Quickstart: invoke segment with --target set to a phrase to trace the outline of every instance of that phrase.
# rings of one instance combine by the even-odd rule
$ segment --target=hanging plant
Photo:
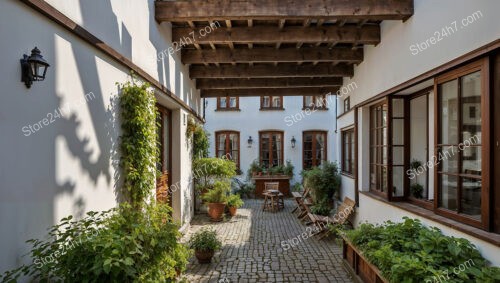
[[[156,101],[148,83],[137,84],[133,81],[122,84],[117,84],[121,90],[120,100],[121,118],[121,125],[122,133],[120,142],[121,156],[120,163],[124,181],[122,192],[127,200],[136,208],[141,207],[145,200],[152,191],[155,186],[156,171],[155,166],[159,156],[159,148],[157,144]]]

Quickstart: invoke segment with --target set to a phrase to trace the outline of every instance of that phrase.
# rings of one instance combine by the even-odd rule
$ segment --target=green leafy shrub
[[[326,216],[330,215],[331,207],[329,203],[328,204],[328,199],[322,199],[312,206],[311,207],[311,211],[313,214],[317,214],[321,215]]]
[[[193,170],[194,178],[197,182],[196,183],[196,189],[199,191],[205,190],[213,188],[214,182],[218,180],[227,180],[235,175],[236,166],[234,162],[230,160],[223,158],[203,158],[193,161]]]
[[[159,147],[157,146],[156,101],[153,93],[149,88],[149,84],[145,83],[137,86],[132,79],[132,83],[118,84],[121,90],[119,105],[121,110],[121,124],[122,134],[120,138],[120,164],[122,169],[123,183],[123,187],[122,192],[127,200],[135,206],[140,207],[151,191],[155,187],[156,177],[155,167],[159,156]]]
[[[320,166],[307,170],[301,172],[304,182],[304,186],[311,189],[311,194],[315,204],[324,199],[331,199],[334,195],[338,194],[340,188],[341,180],[338,168],[336,164],[331,162],[326,161]]]
[[[209,138],[210,134],[205,130],[201,124],[197,123],[193,117],[189,117],[186,133],[186,137],[190,142],[192,139],[193,153],[192,159],[195,160],[201,158],[207,158],[209,154],[209,145],[210,147]]]
[[[423,190],[424,190],[423,186],[417,183],[410,185],[410,190],[412,194],[415,198],[419,198],[419,199],[423,197]]]
[[[287,160],[286,162],[286,166],[284,166],[283,171],[284,174],[292,178],[294,174],[294,167],[290,160]]]
[[[500,267],[488,267],[486,261],[475,247],[466,239],[444,236],[437,227],[427,228],[418,220],[405,217],[403,223],[386,222],[382,225],[362,224],[356,229],[345,232],[346,238],[355,246],[362,251],[364,255],[369,261],[380,269],[384,277],[391,282],[432,282],[441,275],[446,274],[451,278],[446,282],[498,282],[500,278]],[[453,270],[466,262],[470,262],[470,266],[457,274]]]
[[[226,205],[229,207],[232,207],[239,208],[244,205],[244,203],[240,196],[237,194],[232,194],[231,196],[230,194],[226,201]]]
[[[302,185],[298,182],[296,182],[292,187],[292,191],[297,192],[303,191],[302,190]]]
[[[151,204],[143,206],[143,211],[138,211],[127,204],[123,204],[118,208],[102,212],[89,212],[85,218],[75,221],[70,217],[62,219],[59,225],[52,226],[46,240],[29,240],[33,247],[30,253],[34,263],[19,268],[11,272],[7,272],[2,282],[14,282],[22,274],[44,282],[175,282],[178,272],[184,271],[191,251],[177,241],[180,236],[177,225],[173,224],[169,216],[171,210],[167,205],[159,204]]]
[[[264,172],[262,167],[257,160],[253,160],[251,164],[250,163],[249,168],[247,172],[247,180],[251,180],[252,177],[254,173]]]
[[[208,203],[225,203],[230,192],[230,183],[227,181],[216,181],[213,186],[213,188],[207,191],[202,197],[203,200]]]
[[[216,231],[210,230],[207,228],[203,228],[191,237],[188,244],[190,248],[199,251],[216,251],[220,249],[222,245],[221,241],[218,240]]]

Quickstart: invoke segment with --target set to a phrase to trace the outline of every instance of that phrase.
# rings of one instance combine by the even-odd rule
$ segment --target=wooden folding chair
[[[309,213],[307,214],[311,224],[319,229],[314,234],[320,236],[320,239],[326,237],[330,231],[328,227],[327,228],[328,224],[335,224],[342,225],[349,221],[349,217],[354,213],[355,205],[355,201],[354,201],[347,197],[345,197],[344,200],[338,208],[337,213],[333,216],[323,216],[315,214]]]
[[[303,200],[304,199],[310,196],[309,195],[310,189],[306,187],[302,193],[298,192],[292,192],[292,195],[296,202],[297,206],[292,212],[292,213],[296,211],[296,210],[301,208]]]

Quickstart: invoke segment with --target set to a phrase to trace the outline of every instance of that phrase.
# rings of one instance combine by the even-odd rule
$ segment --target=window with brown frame
[[[350,104],[350,97],[348,97],[344,99],[343,104],[344,108],[343,106],[343,112],[345,113],[349,111],[351,109]]]
[[[319,166],[325,161],[327,160],[327,132],[323,131],[304,131],[303,134],[303,169],[309,169],[315,166]]]
[[[216,154],[219,158],[224,156],[228,159],[234,161],[238,170],[240,167],[240,136],[239,132],[235,131],[219,131],[215,133],[216,139]]]
[[[387,131],[388,119],[388,113],[387,102],[384,101],[371,107],[370,112],[371,117],[370,122],[370,191],[387,195],[388,181],[388,172],[387,151],[388,147],[387,140],[388,129]]]
[[[261,98],[260,103],[261,101],[260,109],[263,110],[283,110],[283,96],[261,96]]]
[[[239,110],[239,97],[233,97],[228,96],[224,97],[217,97],[217,110]]]
[[[342,158],[341,169],[344,174],[353,175],[354,171],[354,164],[355,160],[354,155],[355,150],[354,133],[354,128],[350,128],[342,131],[341,133],[342,139]]]
[[[488,202],[489,196],[486,190],[489,186],[489,151],[484,149],[489,147],[489,139],[482,140],[482,137],[489,137],[489,119],[490,115],[485,88],[488,84],[487,60],[483,59],[436,78],[435,82],[436,98],[436,138],[435,152],[438,165],[435,175],[435,181],[437,185],[435,206],[440,213],[478,227],[487,227],[489,214]]]
[[[319,95],[317,96],[304,96],[303,99],[303,108],[305,109],[328,110],[327,105],[326,95]]]
[[[260,165],[270,168],[276,166],[283,165],[283,132],[279,131],[261,131],[259,134],[260,161]]]

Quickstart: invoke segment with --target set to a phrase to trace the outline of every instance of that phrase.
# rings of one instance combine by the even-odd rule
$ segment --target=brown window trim
[[[306,141],[305,136],[308,134],[316,135],[317,134],[322,134],[324,137],[324,156],[322,160],[320,161],[326,161],[328,160],[327,156],[328,148],[328,133],[327,131],[319,130],[310,130],[308,131],[303,131],[302,145],[302,165],[304,170],[310,169],[310,168],[306,168],[305,161],[304,147],[305,139]],[[322,163],[318,164],[317,165],[318,159],[317,161],[314,154],[316,151],[316,141],[317,140],[313,139],[312,146],[312,150],[313,154],[312,163],[313,163],[311,168],[318,166]]]
[[[281,137],[281,149],[280,147],[281,154],[281,158],[279,158],[279,165],[284,165],[284,133],[283,131],[275,130],[268,130],[264,131],[259,131],[259,159],[261,166],[262,164],[262,135],[266,134],[270,134],[271,136],[274,134],[279,134]],[[268,148],[270,155],[269,164],[271,164],[274,158],[272,155],[272,142],[270,142],[269,145],[269,150]]]
[[[312,106],[310,105],[306,105],[306,97],[308,96],[303,96],[303,106],[302,110],[309,110],[326,111],[330,109],[326,106],[327,102],[326,95],[325,93],[323,96],[322,94],[322,98],[325,103],[323,103],[321,104],[324,106],[318,107],[316,105],[317,96],[311,96],[312,98]]]
[[[370,105],[369,118],[370,122],[369,135],[369,174],[370,192],[374,193],[383,197],[389,199],[390,195],[389,193],[391,186],[390,177],[389,171],[390,167],[389,160],[389,154],[390,144],[389,142],[392,138],[392,133],[390,133],[389,121],[391,120],[390,113],[391,109],[388,97],[385,97],[383,100],[371,106]],[[372,132],[380,130],[383,132],[384,127],[375,127],[372,117],[372,111],[377,107],[382,106],[382,110],[385,104],[387,109],[386,123],[385,127],[387,132],[386,137],[385,143],[378,144],[374,145],[373,136]],[[372,165],[381,168],[387,168],[385,173],[387,181],[387,187],[385,192],[380,191],[372,187],[371,184]],[[383,163],[378,163],[372,160],[372,151],[375,147],[377,148],[381,147],[380,161],[383,162],[383,153],[385,147],[386,149],[386,156],[387,160],[385,164]],[[381,173],[381,179],[376,181],[375,183],[382,182],[383,178]]]
[[[465,223],[472,226],[486,230],[490,230],[490,198],[494,194],[490,194],[490,121],[489,101],[490,95],[489,88],[490,80],[488,56],[466,65],[450,71],[435,78],[434,83],[434,101],[435,109],[434,113],[435,117],[434,126],[434,149],[435,155],[438,151],[438,147],[443,146],[440,142],[440,128],[439,111],[440,109],[438,85],[457,79],[471,73],[481,71],[481,82],[482,86],[481,101],[481,145],[482,146],[481,157],[481,220],[479,221],[463,214],[443,208],[438,206],[441,192],[439,185],[440,166],[434,170],[434,212],[439,215]],[[459,113],[463,112],[460,94],[458,97],[458,105]],[[457,196],[458,200],[461,195],[461,185],[458,181]],[[462,122],[461,114],[459,115],[458,121],[459,127]],[[458,131],[459,136],[458,140],[461,141],[461,127]],[[460,173],[460,177],[472,177]],[[460,208],[460,201],[457,201],[458,208]],[[461,164],[461,159],[459,154],[459,164]],[[460,85],[458,89],[460,92]]]
[[[500,234],[495,233],[486,231],[447,217],[436,214],[432,211],[409,202],[393,202],[389,201],[385,198],[373,193],[373,192],[364,190],[359,192],[359,193],[371,198],[379,201],[385,204],[387,204],[430,220],[459,231],[482,240],[492,244],[500,248]]]
[[[220,105],[220,101],[221,97],[217,97],[217,104],[216,111],[240,111],[239,104],[239,97],[236,96],[236,107],[228,107],[231,96],[225,96],[226,100],[226,107],[221,107]]]
[[[263,105],[263,100],[264,96],[261,96],[260,99],[260,111],[277,110],[284,110],[284,103],[283,96],[273,96],[269,96],[270,100],[270,105],[272,105],[272,103],[273,97],[280,97],[280,103],[281,107],[271,107],[273,106],[265,107]]]
[[[240,136],[240,132],[238,131],[224,130],[226,131],[216,131],[215,134],[215,154],[216,158],[220,149],[218,148],[219,144],[219,136],[221,135],[225,135],[226,137],[226,147],[224,150],[226,157],[229,153],[229,156],[232,156],[232,152],[229,149],[229,135],[232,134],[237,134],[238,140],[238,144],[237,142],[238,148],[237,147],[238,155],[238,162],[235,163],[237,169],[240,169],[241,152],[241,148],[240,144],[241,144]]]
[[[354,170],[355,166],[353,162],[355,161],[354,158],[354,153],[355,149],[352,147],[355,146],[354,135],[355,131],[354,127],[347,127],[349,128],[341,129],[341,173],[344,175],[352,177],[354,176]],[[351,161],[351,168],[347,168],[347,157],[345,154],[345,139],[347,135],[350,135],[350,141],[348,151],[349,151],[348,155],[349,157],[353,157]]]

